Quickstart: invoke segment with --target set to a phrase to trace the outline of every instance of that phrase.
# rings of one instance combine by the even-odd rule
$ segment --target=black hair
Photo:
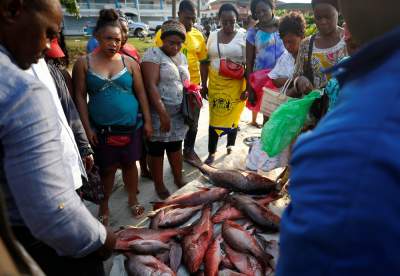
[[[256,13],[256,8],[259,3],[262,2],[269,6],[272,9],[270,10],[274,10],[275,7],[274,0],[251,0],[250,6],[251,14],[252,18],[256,20],[257,20]]]
[[[97,21],[96,25],[94,29],[94,33],[96,33],[101,29],[107,26],[116,27],[120,28],[121,29],[120,21],[119,20],[119,16],[118,12],[114,9],[101,9],[99,13],[99,17]]]
[[[69,66],[69,53],[66,45],[65,36],[63,31],[65,30],[62,28],[58,39],[58,43],[63,52],[65,56],[65,57],[61,58],[63,59],[64,66],[67,67]]]
[[[196,10],[194,5],[192,1],[188,0],[185,0],[181,1],[179,5],[178,12],[185,12],[183,11],[194,12],[194,14]]]
[[[224,4],[220,7],[220,8],[218,12],[218,18],[220,18],[223,12],[232,11],[235,13],[236,17],[237,20],[239,17],[239,13],[235,7],[235,6],[230,3],[226,3]]]
[[[294,34],[301,37],[304,37],[305,33],[306,26],[306,22],[302,13],[298,12],[290,12],[290,13],[281,18],[279,24],[279,33],[282,40],[284,36],[288,34]]]
[[[312,0],[311,5],[312,3],[312,8],[314,9],[316,5],[321,4],[329,4],[333,6],[337,11],[339,11],[338,2],[337,0]]]

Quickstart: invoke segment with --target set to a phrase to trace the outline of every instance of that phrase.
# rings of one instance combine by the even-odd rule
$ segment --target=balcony
[[[140,16],[162,16],[160,17],[170,16],[172,11],[172,6],[164,3],[161,8],[160,3],[154,4],[147,4],[143,3],[142,5],[140,2],[138,7],[135,2],[130,1],[122,2],[100,3],[96,3],[88,1],[78,2],[80,9],[80,15],[84,17],[87,16],[98,16],[99,10],[106,8],[111,8],[120,9],[125,12],[134,14]]]

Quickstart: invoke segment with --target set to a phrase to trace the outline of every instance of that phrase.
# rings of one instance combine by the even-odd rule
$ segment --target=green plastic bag
[[[271,115],[270,118],[263,128],[261,138],[262,146],[262,150],[266,152],[270,157],[274,157],[281,153],[284,149],[290,145],[293,140],[297,137],[304,125],[313,102],[322,96],[319,90],[315,90],[300,99],[292,99],[278,107]]]

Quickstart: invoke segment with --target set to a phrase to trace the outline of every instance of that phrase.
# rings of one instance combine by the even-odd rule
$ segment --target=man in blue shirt
[[[335,109],[324,118],[313,132],[302,135],[294,147],[292,158],[292,176],[289,191],[292,200],[283,216],[281,224],[281,249],[277,272],[278,276],[298,275],[400,275],[400,256],[399,252],[400,236],[400,157],[400,87],[399,83],[400,69],[400,17],[398,13],[400,6],[400,0],[340,0],[340,4],[346,21],[355,40],[364,46],[359,52],[333,70],[342,88]]]
[[[0,184],[4,190],[8,216],[17,238],[32,256],[47,275],[104,275],[101,259],[107,257],[115,245],[115,236],[95,219],[86,208],[75,191],[72,168],[62,165],[68,162],[62,153],[63,147],[61,140],[61,126],[51,93],[37,80],[20,69],[28,69],[32,63],[36,63],[48,46],[51,39],[57,36],[62,18],[61,8],[58,1],[50,0],[2,0],[0,4],[0,178]]]

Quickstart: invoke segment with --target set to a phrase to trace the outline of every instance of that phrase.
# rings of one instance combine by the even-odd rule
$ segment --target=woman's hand
[[[91,145],[95,147],[96,146],[99,144],[98,137],[97,139],[97,134],[92,130],[91,129],[87,131],[87,136],[89,141]]]
[[[91,154],[84,156],[82,159],[83,162],[85,166],[86,172],[90,172],[92,169],[94,165],[94,159],[92,154]]]
[[[162,114],[164,115],[160,116],[160,124],[161,124],[160,128],[161,132],[169,132],[171,128],[171,123],[170,118],[168,114]]]
[[[296,87],[298,92],[302,95],[308,94],[310,92],[315,88],[313,87],[312,83],[308,80],[309,79],[303,76],[299,76],[295,82]]]
[[[152,135],[153,131],[153,128],[151,122],[145,122],[143,129],[144,129],[144,134],[147,139],[150,139]]]

